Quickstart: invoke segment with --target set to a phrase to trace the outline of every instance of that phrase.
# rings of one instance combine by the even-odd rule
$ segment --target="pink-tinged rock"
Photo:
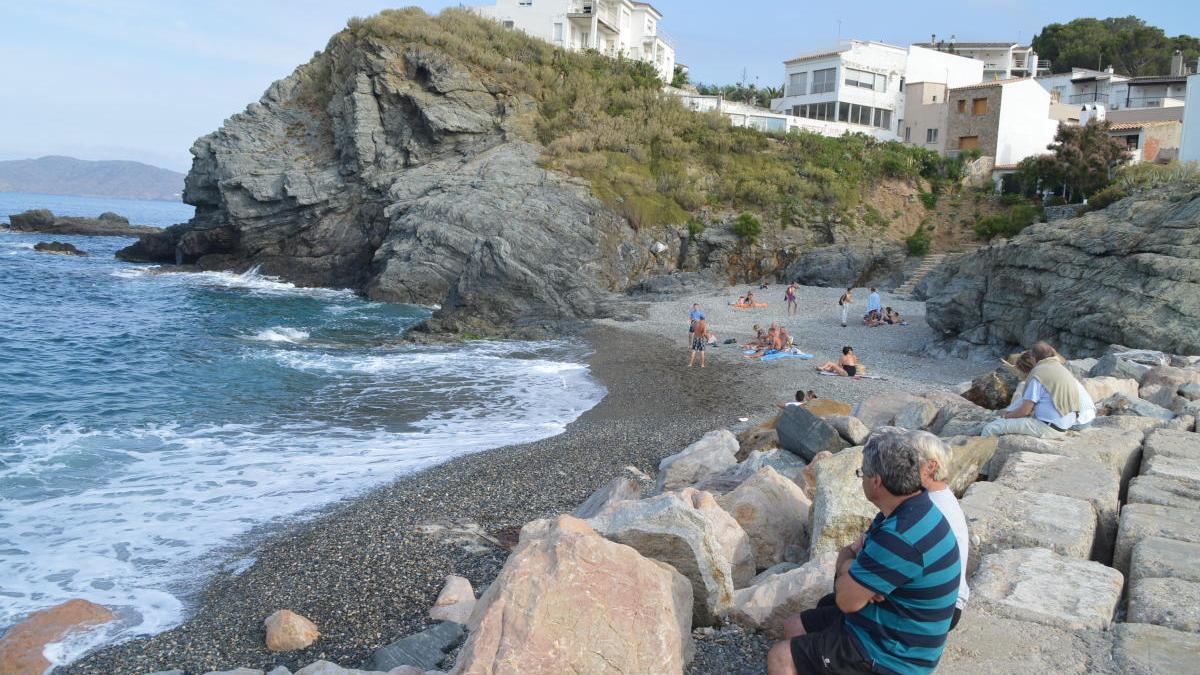
[[[754,556],[755,568],[764,569],[781,562],[801,562],[807,546],[809,512],[812,504],[800,487],[768,466],[761,469],[730,493],[717,498],[717,502],[734,517],[749,537]]]
[[[0,641],[0,673],[7,675],[41,675],[51,664],[43,655],[43,649],[48,644],[60,641],[69,634],[110,622],[117,617],[107,608],[82,599],[73,599],[50,608],[33,613],[21,622],[10,628]]]
[[[669,566],[643,557],[635,549],[603,539],[583,521],[566,515],[532,522],[523,527],[519,542],[496,579],[481,598],[469,624],[470,635],[457,659],[452,675],[559,675],[563,673],[681,673],[693,652],[690,629],[692,601],[690,582]]]
[[[694,488],[685,488],[676,493],[683,499],[691,502],[692,506],[709,520],[715,535],[731,567],[731,578],[735,589],[749,585],[756,572],[755,558],[750,538],[737,520],[719,504],[712,493]]]
[[[470,617],[476,604],[476,599],[472,586],[468,580],[460,576],[448,575],[445,584],[429,614],[431,619],[438,621],[450,621],[461,624],[466,624]]]
[[[838,553],[830,552],[817,557],[794,569],[767,577],[761,583],[736,591],[730,616],[732,621],[753,630],[760,630],[777,637],[782,635],[783,623],[788,617],[816,606],[819,599],[833,590],[835,564]]]
[[[275,612],[265,619],[264,624],[266,631],[266,647],[273,652],[285,652],[303,649],[311,645],[319,638],[320,634],[315,624],[303,616],[286,609],[282,609]]]

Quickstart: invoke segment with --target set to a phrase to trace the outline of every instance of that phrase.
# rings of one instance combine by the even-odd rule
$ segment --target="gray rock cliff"
[[[262,98],[195,143],[183,200],[197,207],[195,219],[143,239],[117,254],[125,260],[191,264],[203,269],[258,269],[301,285],[353,288],[374,299],[441,306],[435,318],[450,327],[492,327],[537,320],[586,318],[612,314],[611,293],[624,290],[647,275],[668,271],[669,262],[652,254],[653,237],[638,231],[592,196],[584,182],[538,166],[541,149],[517,133],[535,104],[525,96],[504,91],[432,47],[342,36],[334,37],[326,51],[269,88]]]
[[[1015,238],[949,260],[923,281],[916,292],[927,299],[927,322],[947,340],[952,351],[963,353],[991,348],[998,353],[1045,338],[1073,357],[1098,355],[1112,342],[1182,354],[1200,354],[1200,191],[1176,187],[1143,193],[1082,217],[1032,225]]]

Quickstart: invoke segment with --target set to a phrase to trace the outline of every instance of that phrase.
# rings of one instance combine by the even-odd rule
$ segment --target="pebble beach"
[[[714,428],[741,429],[767,417],[799,388],[851,403],[883,392],[945,390],[991,367],[987,364],[913,356],[932,336],[924,321],[923,304],[884,296],[882,301],[904,313],[908,327],[839,326],[836,300],[842,289],[801,288],[799,315],[787,318],[779,285],[755,293],[771,305],[763,310],[736,310],[727,305],[746,288],[716,288],[693,295],[634,301],[637,319],[599,321],[581,334],[595,349],[587,361],[594,377],[608,390],[606,397],[558,436],[457,458],[343,502],[302,523],[250,536],[230,561],[252,559],[254,564],[218,575],[196,596],[190,620],[167,632],[105,648],[55,672],[136,675],[173,668],[194,674],[243,666],[268,670],[280,664],[294,670],[321,658],[350,666],[361,663],[377,648],[432,624],[427,615],[448,573],[466,577],[479,592],[496,576],[522,524],[571,510],[614,476],[636,472],[654,476],[659,462]],[[781,322],[813,360],[789,359],[766,363],[748,361],[734,344],[710,348],[706,368],[686,368],[687,311],[699,301],[718,340],[750,338],[752,323]],[[728,672],[732,661],[759,668],[766,640],[734,630],[720,629],[698,637],[692,673]],[[323,636],[308,650],[276,655],[264,649],[262,620],[279,608],[289,608],[315,621]],[[871,373],[886,378],[855,380],[817,375],[813,366],[835,358],[843,344],[852,344]],[[861,316],[867,289],[859,289],[850,317]]]

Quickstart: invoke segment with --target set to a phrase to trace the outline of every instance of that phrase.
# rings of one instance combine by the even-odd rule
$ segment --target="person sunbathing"
[[[884,324],[879,310],[872,309],[864,315],[863,320],[864,325],[872,327],[878,326]]]
[[[863,375],[866,369],[864,365],[859,361],[851,346],[844,346],[842,350],[842,355],[836,363],[831,361],[824,364],[817,369],[818,371],[834,373],[841,376],[854,377]]]
[[[763,330],[759,324],[754,324],[752,327],[755,333],[755,337],[746,343],[741,346],[747,349],[757,349],[762,347],[766,344],[767,332]]]
[[[903,320],[899,312],[890,307],[886,307],[884,311],[883,321],[890,325],[907,325]]]
[[[780,343],[780,328],[772,323],[766,333],[765,338],[753,354],[743,355],[749,359],[755,359],[760,358],[768,354],[780,351],[784,348],[784,343]]]

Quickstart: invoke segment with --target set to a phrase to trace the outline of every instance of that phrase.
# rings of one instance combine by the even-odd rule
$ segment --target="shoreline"
[[[378,648],[435,623],[426,618],[447,574],[465,576],[480,593],[499,571],[509,551],[492,543],[510,538],[527,521],[570,511],[628,465],[654,476],[659,462],[714,428],[741,429],[774,412],[774,405],[797,388],[816,388],[821,395],[852,403],[877,393],[948,388],[951,377],[942,382],[901,377],[880,381],[819,377],[813,371],[813,360],[753,364],[741,358],[739,349],[723,345],[710,351],[707,369],[687,369],[683,318],[690,299],[654,299],[646,304],[647,318],[632,322],[600,321],[580,332],[594,350],[587,360],[592,375],[609,393],[596,405],[568,425],[563,433],[535,442],[504,446],[453,459],[334,504],[307,521],[282,525],[235,549],[224,570],[237,558],[254,557],[254,564],[238,575],[222,572],[203,583],[186,622],[164,633],[105,647],[53,672],[65,674],[133,674],[174,669],[197,673],[243,666],[267,670],[280,664],[295,670],[320,658],[355,667]],[[323,637],[307,650],[283,654],[268,653],[263,643],[262,619],[284,607],[313,619]],[[713,308],[710,321],[720,336],[743,337],[742,323],[769,319]],[[850,327],[818,339],[815,331],[804,331],[811,343],[798,341],[821,360],[830,341],[868,338],[862,331],[899,330]],[[932,361],[909,355],[902,358],[918,362],[911,370],[927,377]],[[822,309],[797,320],[820,322],[826,318]],[[982,369],[982,365],[959,362],[953,372]],[[806,296],[841,292],[835,289],[805,289]],[[880,333],[883,343],[905,335]]]

